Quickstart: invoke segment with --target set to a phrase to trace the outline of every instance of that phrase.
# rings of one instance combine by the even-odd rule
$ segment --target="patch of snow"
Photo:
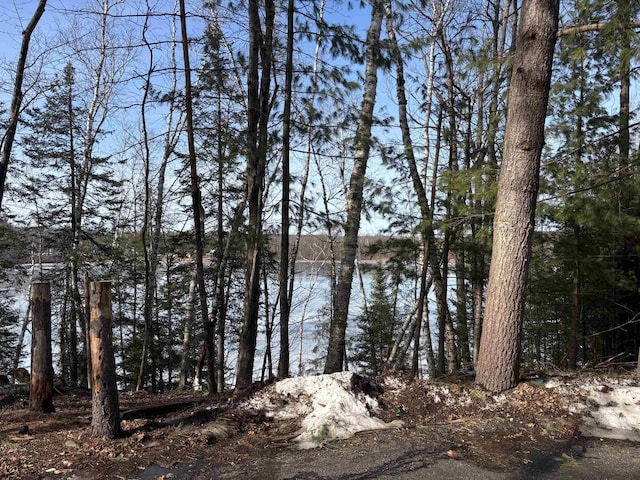
[[[632,377],[593,376],[593,377],[562,378],[546,380],[545,387],[575,399],[568,406],[568,412],[582,416],[579,430],[581,434],[588,437],[607,438],[640,442],[640,387],[637,380]]]
[[[257,394],[245,403],[244,408],[264,410],[267,415],[279,419],[288,419],[302,417],[301,428],[296,439],[300,448],[305,449],[317,447],[333,439],[344,439],[352,436],[359,431],[388,428],[392,426],[398,426],[397,422],[387,423],[371,415],[371,411],[376,411],[379,407],[377,400],[361,392],[354,392],[351,383],[354,374],[350,372],[340,372],[332,374],[309,377],[300,377],[285,379],[278,382]]]
[[[632,386],[602,384],[598,386],[592,385],[586,388],[588,393],[586,404],[588,411],[583,418],[583,422],[580,428],[581,434],[586,436],[627,440],[640,442],[640,387]]]

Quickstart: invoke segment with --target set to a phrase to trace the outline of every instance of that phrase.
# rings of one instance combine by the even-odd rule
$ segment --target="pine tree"
[[[44,231],[45,242],[63,255],[69,269],[69,280],[67,289],[69,320],[66,330],[70,361],[69,372],[71,385],[86,377],[86,341],[85,308],[81,293],[81,276],[85,255],[103,256],[105,247],[90,233],[93,227],[110,223],[110,209],[106,200],[112,196],[118,183],[109,172],[109,158],[87,153],[87,142],[91,140],[91,151],[95,149],[103,135],[102,130],[94,131],[89,140],[85,131],[87,110],[79,105],[80,89],[76,81],[76,72],[72,63],[67,63],[51,85],[42,105],[28,110],[25,118],[28,132],[21,142],[25,155],[20,183],[24,201],[31,206],[30,213],[35,224]],[[87,251],[81,242],[85,239],[98,248],[96,253],[91,246]]]
[[[355,353],[353,359],[364,373],[374,377],[381,373],[392,346],[396,327],[396,320],[393,305],[389,300],[389,292],[386,275],[383,268],[376,268],[373,273],[373,282],[370,302],[365,310],[356,320],[356,324],[361,332],[355,336],[354,343]]]

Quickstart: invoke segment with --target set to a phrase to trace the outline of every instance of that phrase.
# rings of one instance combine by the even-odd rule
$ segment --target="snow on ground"
[[[377,400],[353,387],[352,381],[354,376],[353,372],[341,372],[337,374],[290,378],[280,381],[260,391],[243,404],[244,408],[264,411],[267,416],[282,420],[299,421],[301,426],[295,439],[299,447],[304,449],[317,447],[331,440],[348,438],[360,431],[396,427],[400,422],[387,423],[374,416],[379,407]],[[580,416],[579,432],[585,436],[627,440],[640,442],[640,386],[636,378],[629,376],[600,376],[580,375],[575,377],[556,377],[541,381],[538,385],[555,392],[558,396],[546,397],[560,400],[558,407],[572,415]],[[472,406],[478,402],[486,402],[480,409],[494,409],[505,403],[530,402],[533,397],[524,395],[521,399],[517,394],[525,387],[535,391],[534,385],[524,384],[518,389],[494,396],[481,394],[459,386],[433,383],[422,392],[424,401],[445,408],[459,409]],[[400,392],[410,384],[388,376],[383,383],[385,392]]]
[[[344,439],[352,436],[359,431],[388,428],[394,426],[398,426],[398,422],[387,423],[371,415],[379,408],[377,400],[352,387],[353,372],[340,372],[334,374],[284,379],[272,385],[258,393],[244,404],[245,408],[265,411],[267,415],[277,419],[294,419],[302,417],[301,427],[295,440],[302,449],[314,448],[334,439]]]
[[[585,436],[635,441],[640,443],[640,388],[635,381],[624,379],[608,378],[604,379],[594,379],[581,385],[581,397],[585,399],[569,407],[574,411],[583,415],[580,427],[580,433]]]
[[[635,379],[627,377],[608,377],[592,377],[578,378],[569,382],[564,382],[553,379],[547,382],[546,387],[564,390],[574,390],[576,401],[569,406],[569,412],[582,415],[582,419],[579,429],[583,436],[624,440],[640,442],[640,387]]]

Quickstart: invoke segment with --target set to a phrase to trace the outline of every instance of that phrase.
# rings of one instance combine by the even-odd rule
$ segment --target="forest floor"
[[[387,429],[362,431],[347,439],[330,441],[316,432],[312,437],[318,448],[299,450],[297,438],[305,421],[302,415],[297,418],[280,418],[263,403],[245,400],[258,397],[273,386],[236,396],[226,395],[206,396],[175,392],[159,395],[123,392],[119,395],[124,437],[110,442],[90,437],[91,399],[88,390],[74,389],[54,397],[55,413],[41,414],[29,411],[27,397],[0,398],[0,478],[25,479],[173,479],[208,478],[233,479],[290,479],[457,478],[508,479],[527,478],[640,478],[640,444],[628,441],[585,438],[585,417],[592,417],[588,411],[627,400],[593,400],[592,393],[607,395],[619,386],[637,388],[637,381],[630,375],[583,374],[577,378],[558,373],[553,377],[532,376],[503,395],[492,395],[477,388],[468,377],[461,376],[434,382],[421,381],[407,382],[397,376],[378,379],[383,391],[372,392],[378,398],[372,415],[388,423]],[[270,393],[270,404],[294,403],[290,395],[277,399]],[[366,388],[352,384],[354,397],[363,401]],[[626,394],[630,405],[639,403]],[[616,417],[632,415],[621,410]]]

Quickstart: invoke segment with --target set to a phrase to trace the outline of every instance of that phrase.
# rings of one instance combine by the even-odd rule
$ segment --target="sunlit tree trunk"
[[[550,84],[553,55],[558,25],[559,0],[527,0],[523,5],[510,86],[503,161],[500,174],[495,216],[493,245],[484,326],[476,377],[478,383],[491,391],[499,392],[515,386],[519,376],[520,360],[520,340],[523,322],[524,304],[539,179],[540,158],[544,142],[544,129]]]
[[[90,297],[91,308],[90,315],[90,351],[93,375],[91,436],[106,439],[112,439],[122,435],[114,353],[112,342],[112,321],[111,282],[92,282]]]
[[[355,137],[355,158],[347,195],[347,209],[339,276],[334,301],[334,315],[331,321],[325,373],[334,373],[343,369],[346,352],[345,338],[351,290],[358,244],[358,238],[362,209],[365,174],[371,146],[371,132],[377,85],[377,73],[380,51],[380,35],[384,14],[382,2],[378,0],[373,0],[371,4],[371,21],[367,34],[365,54],[365,82],[360,117]]]

